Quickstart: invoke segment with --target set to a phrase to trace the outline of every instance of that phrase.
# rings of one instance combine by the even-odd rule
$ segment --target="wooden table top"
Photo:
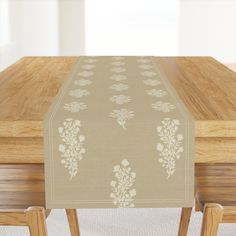
[[[235,73],[211,57],[156,57],[155,59],[159,64],[176,91],[194,117],[195,121],[195,137],[236,137],[236,73]],[[43,137],[43,118],[53,99],[70,72],[78,57],[27,57],[22,59],[4,71],[0,73],[0,137]]]

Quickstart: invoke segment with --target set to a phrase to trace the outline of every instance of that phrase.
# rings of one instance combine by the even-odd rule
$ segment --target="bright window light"
[[[9,14],[8,16],[9,11],[8,4],[8,0],[0,0],[0,48],[8,43],[9,43]]]

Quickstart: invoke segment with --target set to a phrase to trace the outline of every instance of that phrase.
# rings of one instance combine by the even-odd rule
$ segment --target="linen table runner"
[[[194,155],[194,124],[193,119],[181,101],[177,94],[153,57],[128,57],[115,56],[111,57],[80,57],[71,74],[60,90],[44,119],[45,157],[46,192],[46,202],[47,208],[80,208],[169,207],[187,207],[193,205]]]

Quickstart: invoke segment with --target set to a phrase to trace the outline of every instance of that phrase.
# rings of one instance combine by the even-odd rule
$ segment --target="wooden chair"
[[[236,164],[199,164],[195,166],[195,172],[196,180],[195,184],[196,188],[195,209],[197,211],[202,211],[203,215],[201,229],[201,236],[217,236],[218,227],[220,223],[236,223]],[[178,236],[186,236],[191,215],[192,208],[183,208],[181,214]]]
[[[30,236],[47,236],[46,217],[50,214],[50,210],[45,210],[44,172],[44,168],[43,165],[28,164],[26,165],[19,164],[17,165],[0,165],[0,225],[13,226],[29,226]],[[77,215],[76,209],[66,209],[66,213],[69,225],[71,236],[79,236],[80,234]]]

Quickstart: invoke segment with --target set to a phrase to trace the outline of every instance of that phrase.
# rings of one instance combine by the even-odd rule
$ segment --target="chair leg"
[[[191,215],[192,209],[193,208],[182,208],[180,221],[179,228],[178,236],[187,236],[188,228]]]
[[[32,236],[47,236],[46,218],[45,209],[42,207],[31,207],[26,210],[26,218],[27,224],[29,228],[30,234]]]
[[[76,209],[66,209],[66,212],[69,225],[71,234],[71,236],[80,236],[80,231],[79,226],[77,213]]]
[[[218,227],[220,222],[222,222],[223,214],[223,208],[220,204],[208,203],[209,204],[205,204],[203,214],[202,224],[201,231],[201,236],[217,236]]]

